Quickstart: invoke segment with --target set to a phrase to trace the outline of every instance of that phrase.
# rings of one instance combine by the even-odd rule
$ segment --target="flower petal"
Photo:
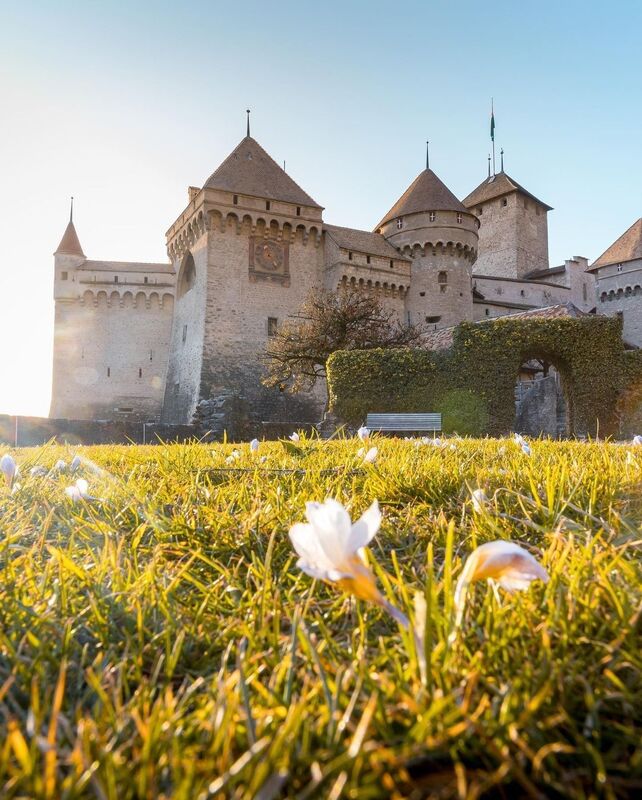
[[[361,548],[367,546],[374,537],[380,528],[382,517],[377,500],[376,499],[358,521],[352,525],[349,543],[350,552],[355,553]]]
[[[328,558],[335,567],[340,567],[349,551],[348,549],[351,531],[351,521],[348,513],[341,503],[333,499],[327,499],[324,504],[312,503],[306,503],[306,516],[314,529],[320,545]]]

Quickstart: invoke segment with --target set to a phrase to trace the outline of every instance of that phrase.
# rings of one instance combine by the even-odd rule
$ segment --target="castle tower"
[[[249,133],[200,188],[190,187],[187,207],[167,233],[168,252],[177,272],[177,288],[163,414],[165,422],[190,423],[200,400],[211,401],[212,409],[228,395],[243,396],[247,406],[261,421],[282,418],[315,420],[321,412],[303,408],[304,398],[293,398],[262,386],[263,358],[268,339],[293,311],[300,307],[310,290],[323,282],[322,207],[306,194],[249,134]],[[206,403],[198,412],[209,417]]]
[[[462,204],[428,166],[418,176],[377,226],[377,230],[400,252],[412,259],[410,287],[405,302],[407,319],[412,323],[428,325],[435,329],[451,326],[473,318],[471,278],[472,267],[477,255],[479,221]]]
[[[548,248],[547,212],[552,209],[525,189],[503,171],[486,179],[462,201],[464,206],[478,218],[480,224],[479,233],[479,253],[473,273],[516,279],[549,267]]]

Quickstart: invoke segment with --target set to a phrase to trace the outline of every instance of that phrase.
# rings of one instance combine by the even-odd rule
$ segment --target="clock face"
[[[251,237],[249,245],[249,273],[251,281],[265,280],[279,283],[286,286],[290,284],[288,259],[289,253],[289,247],[287,243],[279,242],[261,237]]]
[[[255,266],[273,272],[282,270],[284,259],[283,247],[274,242],[264,241],[265,242],[255,244]]]

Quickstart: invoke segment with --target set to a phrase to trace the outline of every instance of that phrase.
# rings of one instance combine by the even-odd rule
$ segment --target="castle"
[[[323,208],[288,176],[249,133],[201,186],[188,188],[188,204],[165,234],[169,263],[138,263],[91,260],[85,256],[71,217],[55,255],[55,327],[51,417],[85,419],[129,418],[177,423],[190,423],[200,405],[219,397],[241,396],[257,420],[313,421],[320,418],[323,402],[320,392],[292,397],[261,385],[263,351],[280,323],[298,310],[312,288],[360,287],[374,293],[400,318],[439,331],[465,320],[480,320],[569,302],[589,313],[597,303],[594,272],[617,270],[634,254],[642,265],[642,219],[627,245],[605,253],[590,271],[587,259],[579,256],[549,268],[547,218],[550,208],[503,171],[489,175],[461,202],[427,165],[371,232],[324,223]],[[631,331],[642,345],[638,297]],[[610,311],[620,311],[615,288]],[[600,295],[600,305],[609,305],[607,288]],[[632,285],[627,297],[641,289]]]

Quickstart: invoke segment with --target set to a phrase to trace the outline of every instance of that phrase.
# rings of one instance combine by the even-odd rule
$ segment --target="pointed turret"
[[[73,221],[73,198],[71,198],[71,205],[69,221],[59,244],[54,254],[55,262],[54,289],[54,297],[58,299],[71,298],[75,293],[75,270],[86,261]]]
[[[380,227],[391,220],[411,214],[424,212],[449,211],[468,213],[466,208],[430,168],[426,168],[417,177],[384,217],[377,227]]]
[[[69,221],[59,245],[54,254],[55,255],[71,255],[85,257],[81,246],[79,240],[73,221]]]
[[[429,166],[427,153],[426,167],[416,178],[383,218],[376,229],[380,233],[405,256],[412,258],[411,285],[406,297],[406,311],[411,322],[436,328],[447,327],[472,317],[471,269],[477,253],[479,221],[458,199]]]

